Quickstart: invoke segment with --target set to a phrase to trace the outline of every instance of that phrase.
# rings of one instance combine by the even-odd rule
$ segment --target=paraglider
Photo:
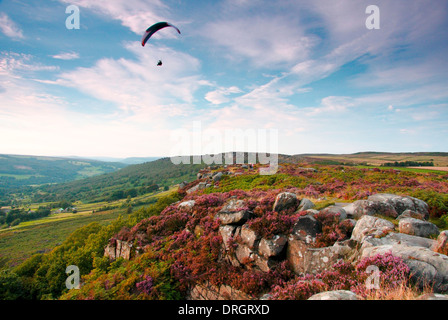
[[[143,45],[141,46],[145,46],[146,43],[150,38],[153,34],[162,29],[167,27],[171,27],[177,30],[178,33],[181,34],[180,30],[175,26],[167,22],[158,22],[148,28],[145,32],[142,38],[141,44]],[[160,59],[157,64],[157,66],[162,66],[162,62]]]
[[[177,30],[178,33],[181,34],[180,30],[175,26],[167,22],[158,22],[148,28],[143,36],[142,41],[142,46],[145,46],[146,43],[152,35],[161,29],[168,27],[172,27]]]

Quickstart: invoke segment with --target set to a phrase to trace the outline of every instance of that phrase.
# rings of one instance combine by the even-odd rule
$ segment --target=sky
[[[112,157],[141,157],[240,151],[276,152],[284,154],[320,153],[351,153],[365,151],[401,152],[448,151],[448,1],[442,0],[306,0],[220,0],[216,1],[156,0],[2,0],[0,4],[0,153],[55,156]],[[148,26],[160,21],[170,22],[181,30],[181,35],[171,28],[160,29],[143,48],[140,40]],[[375,4],[375,11],[365,10]],[[164,61],[162,66],[156,66],[158,60]]]

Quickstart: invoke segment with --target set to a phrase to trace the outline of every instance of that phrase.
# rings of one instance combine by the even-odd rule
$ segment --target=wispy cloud
[[[222,87],[217,89],[209,92],[205,95],[205,99],[213,104],[217,105],[231,101],[231,100],[228,96],[232,94],[240,93],[242,92],[239,88],[235,86],[232,86],[228,88],[224,88]]]
[[[41,71],[59,71],[59,66],[46,65],[34,61],[34,57],[32,55],[20,53],[10,52],[0,52],[0,75],[19,76],[19,72],[26,73]]]
[[[61,52],[61,53],[54,55],[50,56],[55,59],[66,60],[70,60],[79,59],[80,57],[79,53],[75,52]]]
[[[99,14],[121,21],[122,25],[128,28],[132,31],[138,34],[143,34],[143,32],[148,26],[148,24],[160,21],[165,21],[166,17],[169,16],[169,7],[160,0],[116,0],[112,1],[106,0],[99,0],[95,1],[87,0],[59,0],[65,3],[80,6],[78,7],[89,9]]]
[[[169,118],[189,114],[192,109],[191,105],[194,101],[194,92],[203,85],[208,85],[201,77],[198,71],[200,64],[198,60],[186,54],[161,46],[147,50],[134,41],[125,45],[126,49],[133,53],[134,59],[100,59],[94,66],[79,68],[69,72],[62,73],[57,81],[58,84],[73,88],[100,100],[113,103],[117,108],[110,113],[116,113],[123,117],[124,121],[134,121],[138,123],[151,123],[160,127]],[[164,63],[163,68],[157,67],[155,57],[163,57]]]
[[[9,18],[9,16],[2,12],[0,12],[0,30],[7,36],[13,39],[23,39],[24,37],[23,32],[17,24]]]

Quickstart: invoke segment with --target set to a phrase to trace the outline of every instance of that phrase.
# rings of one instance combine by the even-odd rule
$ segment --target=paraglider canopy
[[[177,30],[178,33],[181,34],[180,30],[178,28],[171,24],[167,22],[158,22],[148,28],[143,36],[142,41],[142,46],[145,46],[146,43],[152,35],[161,29],[168,27],[172,27]]]

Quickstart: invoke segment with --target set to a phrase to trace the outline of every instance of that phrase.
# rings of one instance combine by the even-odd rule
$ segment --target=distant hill
[[[0,154],[0,192],[3,191],[25,186],[67,182],[73,180],[81,179],[115,171],[125,167],[126,164],[115,162],[106,162],[77,158],[48,157],[25,155],[14,155]]]
[[[443,167],[448,166],[448,152],[427,152],[403,153],[375,152],[369,151],[367,152],[359,152],[351,154],[297,154],[292,157],[311,163],[330,164],[364,164],[377,166],[385,163],[398,161],[397,162],[413,161],[420,162],[433,162],[436,167],[438,166]]]
[[[204,164],[182,164],[176,165],[171,162],[170,158],[162,158],[157,160],[134,165],[130,165],[117,171],[88,178],[59,184],[44,186],[40,187],[34,195],[34,201],[82,200],[86,202],[94,202],[115,200],[121,198],[125,198],[129,195],[133,196],[153,191],[156,188],[167,187],[185,181],[190,181],[196,178],[197,171],[207,166]]]
[[[107,157],[89,157],[89,159],[96,160],[104,162],[111,162],[127,164],[127,165],[132,164],[140,164],[142,163],[154,161],[163,157],[129,157],[125,158]],[[74,156],[72,157],[75,158],[83,159],[85,158]]]
[[[35,188],[21,189],[24,195],[31,196],[34,202],[40,202],[70,200],[80,200],[88,202],[111,201],[144,194],[182,182],[194,180],[198,171],[208,165],[204,164],[173,164],[170,158],[162,158],[151,161],[127,166],[118,162],[104,162],[91,160],[37,157],[2,155],[0,159],[0,200],[5,199],[5,194],[1,192],[8,186],[24,186],[32,184],[40,185],[46,183],[52,184]],[[423,152],[413,153],[360,152],[352,154],[304,154],[292,155],[278,154],[278,163],[302,163],[332,165],[371,165],[378,166],[385,163],[410,161],[421,162],[432,161],[436,167],[448,167],[448,153]],[[148,160],[152,158],[128,158],[128,162]],[[244,153],[244,163],[248,163],[250,154]],[[236,163],[236,153],[233,153],[233,163]]]

